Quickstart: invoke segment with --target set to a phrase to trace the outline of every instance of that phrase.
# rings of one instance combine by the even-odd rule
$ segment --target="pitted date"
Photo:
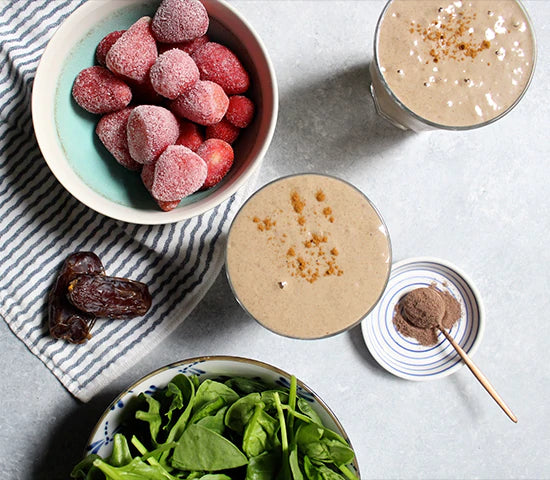
[[[71,304],[79,310],[98,317],[105,317],[113,319],[129,319],[144,315],[151,308],[152,299],[146,284],[124,278],[95,275],[80,275],[69,283],[67,291],[67,297]]]
[[[91,337],[90,331],[95,321],[95,315],[77,310],[68,300],[66,294],[69,283],[79,276],[85,274],[104,275],[104,268],[99,258],[93,252],[77,252],[70,255],[64,262],[53,287],[49,292],[48,303],[48,319],[50,335],[58,339],[63,339],[76,344],[82,343]]]

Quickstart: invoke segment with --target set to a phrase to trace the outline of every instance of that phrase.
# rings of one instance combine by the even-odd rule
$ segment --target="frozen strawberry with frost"
[[[155,91],[162,96],[169,99],[174,99],[186,92],[199,80],[199,72],[197,66],[188,53],[178,49],[171,49],[158,56],[149,73],[151,83]]]
[[[209,188],[219,183],[232,167],[234,158],[234,153],[232,147],[226,142],[222,140],[213,138],[207,140],[201,145],[197,151],[197,154],[207,163],[208,172],[202,188]]]
[[[137,163],[148,164],[154,162],[159,156],[169,145],[173,145],[179,136],[179,125],[178,121],[170,111],[161,106],[147,105],[141,105],[134,108],[128,119],[127,130],[128,145],[130,154]]]
[[[201,157],[184,146],[178,145],[172,145],[167,148],[159,157],[155,164],[147,165],[142,172],[142,179],[146,187],[157,201],[166,202],[175,202],[197,191],[203,184],[206,178],[208,169],[206,163]]]
[[[207,32],[209,24],[209,18],[205,6],[198,0],[163,0],[159,6],[154,16],[152,23],[152,30],[157,41],[165,43],[175,43],[193,40],[203,35]]]
[[[240,94],[246,92],[250,85],[249,75],[235,54],[228,48],[216,42],[208,42],[193,53],[192,56],[200,72],[201,80],[207,80],[212,81],[220,85],[227,95]]]
[[[111,112],[122,109],[128,105],[132,98],[132,93],[130,88],[127,84],[104,67],[100,66],[92,66],[81,71],[76,78],[72,88],[72,95],[77,104],[91,113],[100,114]]]
[[[254,116],[255,108],[253,101],[247,97],[242,95],[234,95],[229,98],[229,103],[225,118],[232,124],[240,128],[246,128],[251,122]]]
[[[109,50],[106,56],[106,64],[107,68],[118,75],[122,75],[138,82],[144,82],[148,75],[149,70],[154,63],[158,55],[156,43],[151,31],[151,17],[144,16],[137,21],[125,32],[121,36],[112,46]]]
[[[192,122],[182,119],[180,119],[180,131],[179,136],[175,143],[177,145],[181,145],[185,146],[195,152],[198,148],[204,141],[204,135],[200,127],[196,124]]]
[[[142,168],[141,164],[137,162],[131,157],[128,146],[127,133],[127,125],[128,119],[134,107],[129,107],[124,109],[104,115],[99,121],[96,127],[96,133],[105,147],[121,165],[129,169],[138,171]]]
[[[215,138],[223,140],[231,145],[238,137],[241,129],[228,122],[225,118],[216,124],[206,127],[205,134],[207,139],[211,138]]]
[[[227,110],[229,104],[229,100],[227,96],[219,85],[214,82],[198,80],[185,94],[180,96],[171,102],[169,107],[173,113],[179,116],[201,125],[211,125],[219,122],[224,116]]]
[[[162,210],[166,212],[170,211],[174,209],[179,205],[180,201],[176,200],[177,201],[169,201],[171,202],[166,201],[156,200],[157,203]]]
[[[126,30],[120,30],[111,32],[104,37],[100,42],[96,48],[96,60],[100,65],[105,66],[106,64],[106,56],[108,52],[112,46],[122,35]]]
[[[158,43],[157,47],[160,55],[170,49],[176,48],[182,50],[190,55],[191,55],[199,48],[210,41],[209,37],[205,34],[195,39],[189,41],[174,43]]]

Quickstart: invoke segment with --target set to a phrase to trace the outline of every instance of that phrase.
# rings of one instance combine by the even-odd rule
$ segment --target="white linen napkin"
[[[40,359],[72,394],[82,401],[88,401],[122,371],[133,364],[159,343],[179,325],[202,298],[219,273],[224,261],[225,233],[236,210],[256,182],[210,212],[190,220],[163,226],[140,226],[113,220],[91,210],[71,196],[56,180],[42,157],[34,135],[31,116],[31,90],[36,69],[44,48],[58,26],[83,0],[50,1],[46,0],[17,0],[0,3],[0,313],[16,336]],[[82,345],[73,345],[48,335],[47,296],[62,262],[73,251],[93,251],[100,257],[108,275],[125,277],[147,283],[153,298],[153,307],[144,317],[128,321],[97,320],[90,340]]]

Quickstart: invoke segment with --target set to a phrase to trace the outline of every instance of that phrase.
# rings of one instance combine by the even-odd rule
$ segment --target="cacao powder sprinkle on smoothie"
[[[268,185],[252,196],[235,218],[228,236],[226,266],[231,285],[239,301],[248,312],[262,324],[273,331],[295,338],[321,338],[344,330],[361,320],[379,298],[388,279],[391,258],[388,235],[381,218],[365,196],[351,185],[336,178],[313,174],[303,174],[284,178]]]

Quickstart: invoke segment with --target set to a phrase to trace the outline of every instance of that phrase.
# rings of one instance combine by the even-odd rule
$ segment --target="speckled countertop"
[[[276,133],[261,170],[258,186],[285,174],[312,171],[334,174],[354,183],[376,204],[389,228],[395,261],[414,256],[437,256],[456,264],[469,274],[482,294],[486,312],[486,334],[474,359],[517,415],[520,423],[512,424],[466,369],[436,382],[420,383],[402,380],[383,371],[368,353],[359,327],[335,337],[316,341],[290,340],[271,333],[250,319],[234,300],[223,272],[199,306],[168,340],[121,376],[87,405],[77,401],[0,321],[0,353],[3,419],[0,434],[1,477],[7,479],[66,479],[100,413],[120,390],[148,372],[172,361],[207,354],[228,354],[257,358],[296,374],[325,399],[344,425],[355,447],[363,478],[483,478],[550,478],[549,339],[550,288],[548,234],[550,230],[549,93],[550,6],[546,1],[525,1],[537,34],[539,55],[535,78],[526,96],[513,112],[493,125],[464,133],[440,132],[417,134],[399,131],[375,115],[369,93],[368,63],[371,59],[374,27],[384,1],[246,1],[231,1],[258,31],[269,51],[279,79],[280,111]]]

